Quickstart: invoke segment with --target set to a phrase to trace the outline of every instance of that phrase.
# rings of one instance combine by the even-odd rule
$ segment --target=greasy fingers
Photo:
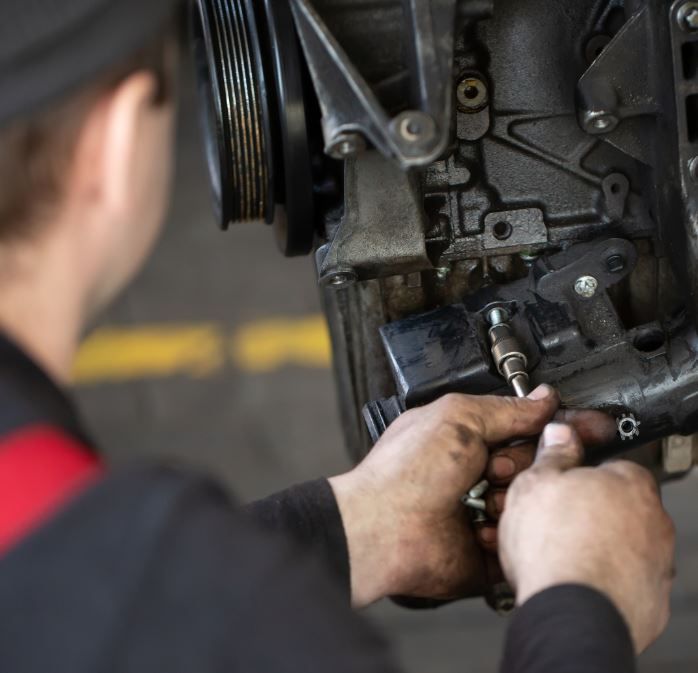
[[[486,551],[493,553],[497,552],[498,531],[496,527],[492,525],[485,525],[478,528],[476,532],[476,536],[481,547]]]
[[[562,472],[578,467],[582,464],[584,456],[584,449],[578,435],[572,427],[564,424],[552,423],[547,425],[541,437],[538,452],[534,464],[534,470],[551,470]]]
[[[529,442],[520,442],[496,450],[491,453],[490,459],[486,473],[486,477],[491,484],[502,486],[509,484],[517,475],[530,467],[534,460],[536,452],[536,444]]]
[[[591,410],[578,410],[562,409],[555,414],[555,421],[572,426],[579,436],[584,446],[599,446],[611,442],[617,434],[617,424],[615,419],[607,413]]]
[[[506,489],[497,489],[488,491],[485,496],[486,508],[486,512],[489,517],[494,520],[498,520],[504,511],[506,503]]]
[[[674,528],[663,507],[655,484],[649,472],[634,464],[622,461],[595,468],[579,468],[583,450],[578,435],[568,426],[553,423],[544,433],[539,454],[532,468],[518,476],[507,493],[506,508],[499,521],[498,546],[502,566],[521,603],[547,588],[563,584],[583,584],[598,590],[612,600],[628,624],[638,652],[644,650],[661,632],[666,624],[674,554]]]
[[[459,409],[465,422],[470,424],[479,431],[484,441],[489,444],[496,444],[509,440],[537,436],[551,419],[559,406],[558,394],[548,386],[540,386],[530,398],[517,398],[493,396],[484,396],[478,397],[459,395],[447,395],[448,403],[454,405],[454,410]]]

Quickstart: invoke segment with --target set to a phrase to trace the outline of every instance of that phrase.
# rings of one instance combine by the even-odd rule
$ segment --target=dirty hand
[[[407,412],[391,426],[366,459],[351,472],[330,480],[338,502],[348,541],[351,570],[352,600],[355,606],[363,606],[388,595],[446,599],[483,593],[486,587],[483,551],[476,542],[474,530],[460,498],[481,479],[487,463],[490,448],[517,438],[537,436],[556,411],[559,399],[550,388],[542,387],[525,399],[449,395],[430,405]]]
[[[635,464],[623,461],[609,463],[597,468],[580,468],[584,451],[578,435],[568,425],[552,424],[546,428],[533,467],[517,477],[507,495],[506,508],[499,525],[499,550],[502,568],[516,592],[518,604],[522,604],[534,595],[550,587],[569,583],[587,585],[603,593],[612,600],[626,620],[638,652],[644,650],[665,628],[669,614],[669,597],[673,572],[674,532],[672,523],[662,507],[657,487],[649,472]]]
[[[517,475],[527,469],[533,464],[538,446],[538,436],[528,441],[521,441],[508,445],[504,445],[492,451],[485,474],[490,486],[485,496],[489,522],[478,530],[478,537],[483,548],[496,555],[497,551],[497,522],[505,509],[507,490]],[[583,446],[588,447],[601,446],[612,441],[617,433],[617,424],[614,418],[603,412],[592,410],[577,410],[561,409],[555,415],[555,422],[571,425],[581,440]]]

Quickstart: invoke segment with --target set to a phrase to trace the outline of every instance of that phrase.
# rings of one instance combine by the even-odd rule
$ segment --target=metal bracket
[[[650,13],[647,6],[633,15],[589,67],[578,83],[578,114],[580,126],[590,135],[607,136],[607,141],[634,158],[647,163],[646,139],[641,137],[639,130],[628,125],[619,126],[623,121],[640,117],[654,116],[659,112],[660,106],[653,84]]]
[[[357,280],[362,280],[434,268],[426,252],[425,237],[426,225],[421,190],[415,176],[404,172],[377,152],[370,151],[346,162],[345,173],[345,187],[346,201],[344,215],[331,243],[319,249],[317,259],[320,282],[325,285],[341,287]],[[378,191],[375,185],[382,185]]]
[[[453,86],[454,26],[457,0],[404,0],[407,36],[406,43],[412,50],[409,61],[412,78],[412,109],[402,112],[394,118],[390,117],[368,84],[355,67],[338,41],[309,0],[291,0],[296,24],[322,110],[325,151],[332,156],[344,156],[352,147],[351,140],[359,134],[370,140],[385,157],[396,159],[403,169],[431,164],[444,152],[448,144],[451,127]]]

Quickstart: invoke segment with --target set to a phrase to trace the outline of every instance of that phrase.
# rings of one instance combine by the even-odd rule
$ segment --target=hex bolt
[[[607,258],[606,262],[607,270],[611,273],[618,273],[622,272],[625,268],[625,260],[623,256],[619,254],[613,254]]]
[[[582,276],[575,281],[574,288],[576,293],[583,298],[592,298],[597,292],[599,285],[597,279],[592,276]]]

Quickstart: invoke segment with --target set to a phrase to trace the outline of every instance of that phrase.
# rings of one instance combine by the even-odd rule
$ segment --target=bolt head
[[[337,149],[337,153],[341,156],[345,157],[354,154],[356,151],[356,145],[348,141],[344,141],[340,143]]]
[[[412,148],[420,148],[429,146],[438,139],[437,126],[435,120],[429,115],[420,111],[413,110],[403,112],[394,119],[392,124],[403,145],[415,146]]]
[[[363,151],[366,147],[366,143],[363,137],[358,133],[342,133],[335,138],[331,145],[327,148],[326,153],[334,159],[343,160],[353,156]]]
[[[693,3],[689,3],[685,8],[685,9],[682,13],[682,19],[684,27],[692,31],[698,30],[698,7]]]
[[[583,120],[583,125],[587,132],[593,135],[599,135],[612,132],[617,126],[619,122],[618,118],[610,111],[606,110],[589,110],[584,113]]]
[[[692,32],[698,30],[698,2],[692,1],[686,2],[680,6],[676,14],[677,20],[680,26],[685,30]]]
[[[324,278],[321,282],[325,285],[334,289],[340,289],[351,285],[357,281],[357,277],[355,273],[351,271],[340,271]]]
[[[487,319],[491,326],[496,326],[505,323],[509,320],[509,315],[506,309],[502,308],[493,308],[487,315]]]
[[[582,276],[576,280],[574,287],[576,293],[583,298],[592,298],[597,292],[599,285],[597,279],[592,276]]]

